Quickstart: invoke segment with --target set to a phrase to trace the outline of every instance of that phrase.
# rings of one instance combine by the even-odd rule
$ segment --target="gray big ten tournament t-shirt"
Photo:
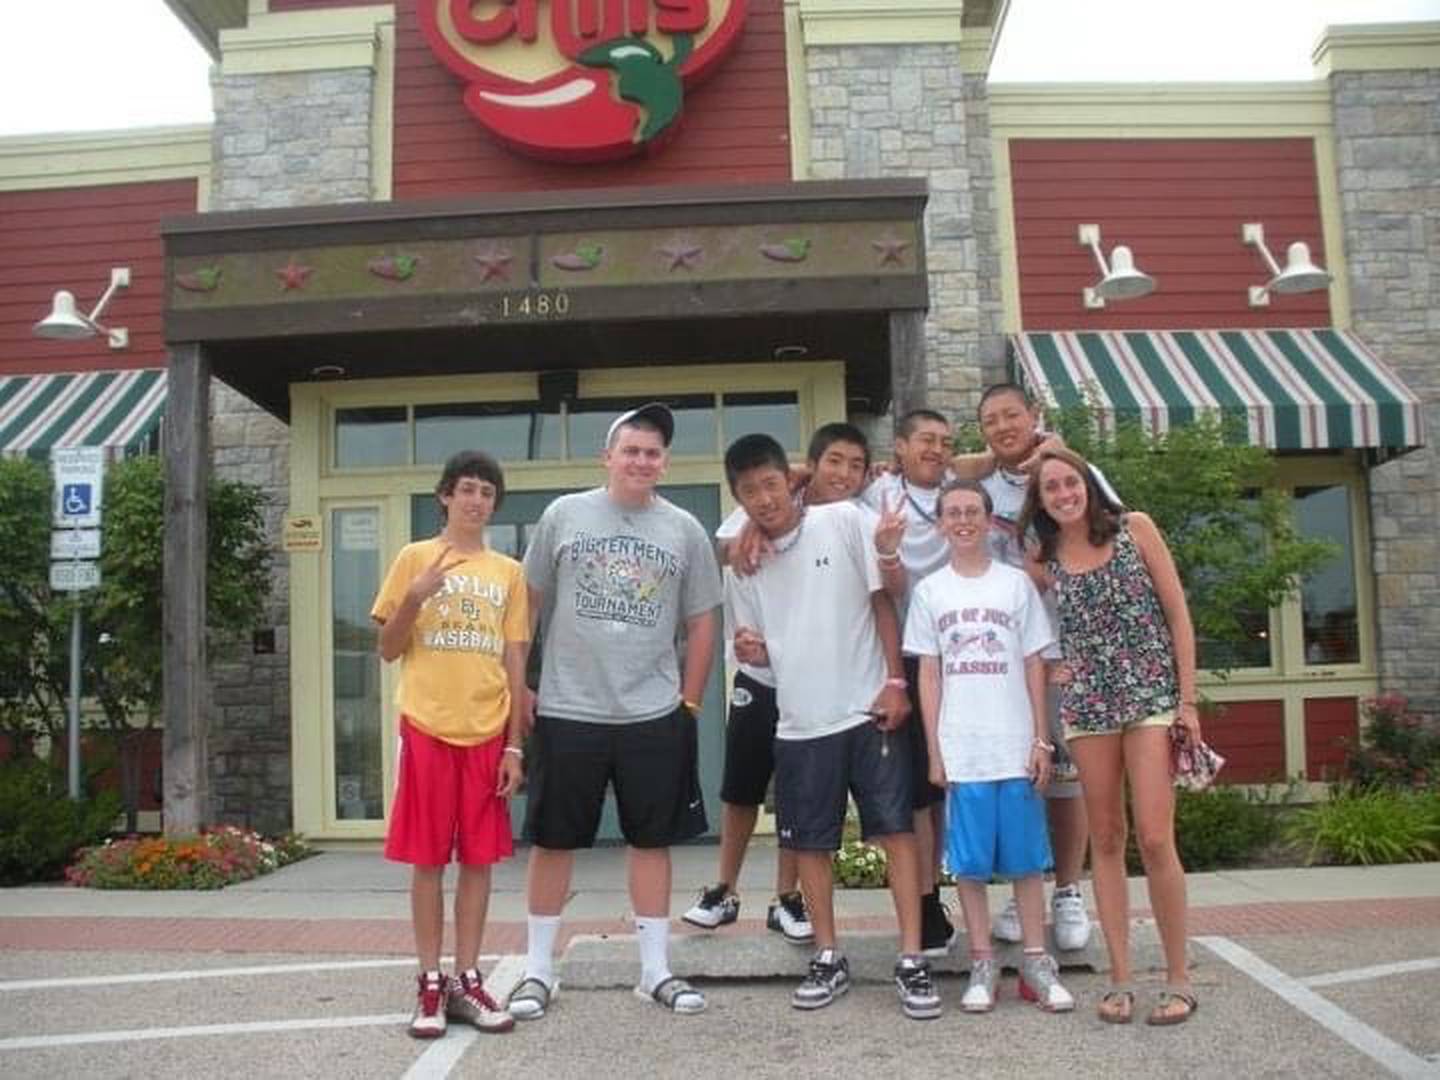
[[[656,495],[644,509],[630,509],[615,503],[604,488],[559,497],[546,509],[532,534],[523,564],[529,584],[543,594],[543,647],[539,710],[545,716],[601,723],[639,722],[664,716],[675,708],[680,697],[677,640],[687,619],[717,607],[722,600],[719,572],[709,537],[694,516]]]

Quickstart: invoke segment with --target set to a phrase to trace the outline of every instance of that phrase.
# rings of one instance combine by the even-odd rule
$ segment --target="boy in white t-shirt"
[[[930,782],[946,788],[945,864],[955,878],[971,947],[971,974],[960,1008],[968,1012],[986,1012],[994,1007],[998,971],[991,947],[986,887],[993,876],[1012,878],[1020,915],[1024,952],[1020,976],[1020,995],[1048,1011],[1070,1011],[1075,1001],[1059,982],[1057,964],[1044,950],[1043,875],[1052,865],[1042,789],[1051,776],[1053,750],[1045,707],[1044,651],[1055,638],[1036,588],[1025,572],[992,560],[987,544],[993,503],[982,485],[958,480],[942,488],[935,510],[951,551],[949,564],[923,580],[913,591],[906,624],[905,651],[919,657],[919,690],[928,749]]]
[[[909,744],[900,728],[910,713],[900,657],[899,627],[877,563],[872,528],[862,509],[846,501],[806,507],[791,498],[788,464],[782,447],[768,435],[747,435],[728,447],[724,463],[731,491],[771,544],[771,555],[752,576],[726,575],[726,597],[734,614],[734,651],[741,662],[772,669],[779,713],[774,749],[777,830],[780,847],[794,852],[817,946],[806,977],[792,995],[793,1007],[810,1010],[826,1006],[849,989],[849,966],[836,944],[831,856],[840,847],[848,797],[854,795],[863,836],[885,847],[901,940],[894,976],[904,1013],[915,1020],[938,1017],[943,1009],[927,963],[920,953],[920,908],[913,817]]]

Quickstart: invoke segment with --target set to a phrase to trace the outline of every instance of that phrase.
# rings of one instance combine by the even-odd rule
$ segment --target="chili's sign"
[[[686,91],[714,72],[737,43],[745,20],[746,0],[418,0],[421,29],[436,56],[467,83],[463,98],[466,107],[494,136],[517,151],[543,159],[571,162],[612,160],[657,149],[679,129]]]

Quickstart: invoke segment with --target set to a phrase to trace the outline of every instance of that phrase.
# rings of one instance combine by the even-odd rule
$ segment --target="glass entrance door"
[[[723,755],[725,711],[722,656],[717,648],[706,691],[704,715],[700,718],[699,741],[701,785],[712,835],[718,834],[720,819],[719,793]],[[543,491],[507,491],[501,508],[492,517],[488,531],[489,544],[496,550],[518,559],[523,558],[532,528],[551,501],[568,491],[551,490]],[[695,515],[711,536],[720,523],[720,493],[716,485],[663,485],[658,491],[673,503]],[[443,526],[437,501],[432,493],[411,495],[411,540],[436,536]],[[620,840],[621,836],[612,799],[607,799],[599,835],[600,840]],[[525,810],[524,795],[512,800],[511,811],[512,825],[517,839],[521,834]],[[538,640],[532,648],[531,668],[532,686],[538,673],[540,648]]]

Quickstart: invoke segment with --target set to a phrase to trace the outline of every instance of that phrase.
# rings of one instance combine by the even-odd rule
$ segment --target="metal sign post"
[[[68,788],[71,799],[81,798],[80,729],[82,623],[81,592],[100,585],[98,558],[105,454],[101,447],[54,448],[51,453],[54,493],[51,578],[51,590],[70,592],[72,600],[68,734]]]

